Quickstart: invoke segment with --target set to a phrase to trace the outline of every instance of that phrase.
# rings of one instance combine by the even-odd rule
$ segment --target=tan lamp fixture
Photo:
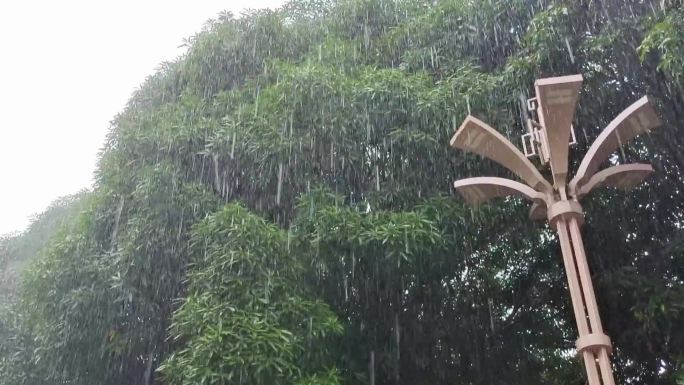
[[[558,234],[579,335],[576,344],[577,350],[583,357],[589,385],[615,385],[609,356],[612,349],[610,338],[603,331],[580,230],[584,215],[579,200],[596,188],[607,186],[628,190],[642,182],[654,170],[650,164],[628,164],[614,166],[598,171],[599,167],[622,145],[637,136],[659,126],[661,122],[647,97],[641,98],[622,112],[605,128],[586,153],[575,176],[568,182],[568,146],[576,141],[572,123],[583,79],[581,75],[539,79],[535,83],[535,97],[526,102],[531,116],[527,119],[528,134],[523,135],[523,152],[490,126],[473,116],[467,117],[451,140],[451,145],[456,148],[473,152],[499,163],[521,179],[524,183],[497,177],[477,177],[456,181],[453,185],[468,203],[478,205],[496,197],[521,196],[533,202],[529,215],[534,220],[546,218]],[[554,183],[549,183],[529,160],[530,156],[538,156],[542,164],[549,164]]]

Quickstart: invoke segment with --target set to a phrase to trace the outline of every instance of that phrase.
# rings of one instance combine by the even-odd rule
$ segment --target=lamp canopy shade
[[[619,165],[607,168],[598,172],[591,177],[587,183],[583,185],[577,193],[577,198],[580,198],[596,188],[607,186],[608,187],[615,187],[626,191],[630,190],[639,184],[654,171],[653,167],[649,164],[627,164],[623,165]]]
[[[544,204],[545,195],[524,184],[506,178],[490,177],[476,177],[459,180],[454,183],[454,187],[463,197],[467,203],[474,205],[478,205],[495,198],[510,196],[520,196],[532,201]]]
[[[555,187],[565,186],[568,172],[568,148],[571,136],[571,127],[576,108],[583,79],[581,75],[566,76],[540,79],[535,82],[536,98],[538,105],[537,111],[540,125],[545,129],[544,139],[552,156],[550,162]]]
[[[660,126],[661,122],[649,100],[648,97],[644,96],[619,114],[601,133],[591,146],[585,155],[581,163],[575,176],[570,183],[570,191],[580,191],[598,169],[601,164],[620,146],[628,142],[638,135],[649,131],[654,128]]]
[[[524,154],[502,135],[485,123],[478,119],[469,115],[464,121],[450,141],[452,147],[473,152],[477,154],[490,159],[500,164],[508,169],[518,176],[535,190],[546,192],[552,191],[552,187],[535,167],[524,155]]]

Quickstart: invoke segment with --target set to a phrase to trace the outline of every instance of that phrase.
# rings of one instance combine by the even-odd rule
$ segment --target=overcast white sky
[[[284,0],[208,0],[178,1],[174,0],[56,1],[0,0],[0,234],[25,229],[31,215],[40,212],[54,199],[90,186],[98,152],[103,143],[110,121],[123,107],[134,89],[163,61],[171,60],[183,52],[179,47],[185,38],[200,30],[204,22],[226,9],[238,14],[243,8],[279,7]]]

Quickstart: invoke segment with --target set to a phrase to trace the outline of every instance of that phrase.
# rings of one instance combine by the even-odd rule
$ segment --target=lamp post
[[[509,196],[521,196],[531,201],[530,218],[535,219],[547,218],[550,225],[558,234],[579,336],[576,342],[576,350],[583,358],[589,385],[615,385],[609,356],[612,349],[611,341],[603,330],[580,230],[583,220],[583,212],[579,200],[597,187],[610,186],[628,190],[636,186],[654,170],[649,164],[631,164],[612,166],[598,172],[599,167],[617,148],[635,137],[660,125],[660,121],[646,96],[635,102],[611,121],[591,146],[582,161],[575,176],[568,182],[568,148],[574,141],[572,122],[582,82],[582,75],[567,76],[539,79],[535,83],[536,97],[528,100],[527,134],[523,135],[523,153],[492,127],[472,116],[468,116],[451,139],[451,145],[456,148],[473,152],[497,162],[518,176],[524,183],[504,178],[482,177],[463,179],[455,182],[454,186],[468,203],[478,205],[493,198]],[[527,158],[531,156],[538,156],[543,165],[549,164],[553,183],[546,180],[535,166]]]

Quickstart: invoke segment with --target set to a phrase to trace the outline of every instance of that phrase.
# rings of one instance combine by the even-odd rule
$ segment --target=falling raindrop
[[[379,166],[377,163],[375,166],[375,183],[376,191],[380,191],[380,175]]]
[[[567,37],[564,38],[564,39],[567,50],[572,64],[575,64],[575,57],[571,46],[569,41]]]
[[[277,188],[276,199],[275,201],[277,206],[280,206],[281,201],[281,197],[283,180],[283,164],[284,163],[280,162],[278,167],[277,184]]]
[[[237,132],[235,131],[234,130],[232,137],[232,142],[231,146],[230,155],[231,159],[233,159],[235,158],[235,154],[236,136]]]

